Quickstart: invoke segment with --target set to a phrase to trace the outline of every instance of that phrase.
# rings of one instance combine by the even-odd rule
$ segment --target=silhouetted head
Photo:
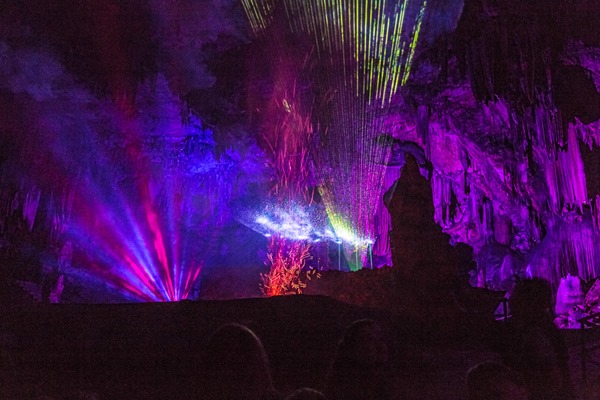
[[[337,347],[336,355],[328,372],[326,381],[325,394],[332,400],[379,399],[383,400],[389,398],[390,387],[385,366],[388,360],[388,351],[381,328],[375,321],[365,319],[354,322],[347,328]]]
[[[517,282],[510,299],[510,305],[513,316],[518,317],[532,318],[536,319],[547,315],[552,309],[552,290],[550,285],[546,280],[539,278],[524,279]]]
[[[302,388],[297,390],[288,397],[287,396],[286,400],[325,400],[327,399],[324,394],[316,390],[309,388]]]
[[[467,376],[467,381],[469,396],[469,400],[527,400],[528,396],[524,381],[520,375],[516,372],[502,364],[492,361],[485,361],[475,366],[468,371]]]
[[[364,319],[353,322],[347,329],[337,347],[337,360],[341,360],[345,362],[351,362],[362,366],[379,365],[388,362],[388,351],[381,328],[374,320]]]
[[[211,399],[215,398],[224,399],[261,399],[266,397],[270,392],[274,391],[270,374],[267,355],[259,338],[247,327],[237,324],[230,324],[220,327],[209,340],[206,346],[203,375],[199,378],[203,381],[204,391],[202,397]]]

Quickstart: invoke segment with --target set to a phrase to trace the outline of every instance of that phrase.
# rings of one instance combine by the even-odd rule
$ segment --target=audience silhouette
[[[516,285],[510,299],[512,315],[508,325],[508,336],[504,346],[504,359],[505,363],[523,376],[532,400],[559,400],[571,399],[573,392],[568,365],[568,351],[563,338],[553,321],[552,308],[552,290],[549,283],[541,278],[520,280]]]
[[[199,399],[211,400],[215,399],[224,400],[271,400],[283,398],[274,388],[271,377],[267,355],[259,338],[247,327],[237,324],[227,324],[218,329],[208,341],[204,356],[200,387]]]
[[[467,380],[469,400],[529,400],[528,393],[522,376],[513,370],[500,363],[492,361],[485,361],[471,368],[467,374]]]
[[[326,378],[325,393],[328,398],[332,400],[372,399],[383,400],[389,398],[391,390],[387,367],[388,361],[388,349],[383,337],[382,328],[374,321],[366,319],[356,321],[347,328],[341,340],[338,344],[335,357],[332,363]]]
[[[300,388],[285,399],[288,400],[327,400],[324,394],[316,390],[309,388]]]
[[[537,278],[518,280],[510,299],[512,315],[506,324],[498,325],[506,329],[494,343],[500,345],[504,362],[486,361],[472,367],[467,374],[468,400],[566,400],[575,398],[569,370],[567,347],[559,330],[553,322],[552,291],[548,281]],[[431,382],[429,372],[419,368],[420,375],[407,377],[399,376],[398,365],[390,365],[388,349],[381,326],[372,319],[360,319],[347,326],[339,342],[325,378],[323,392],[308,388],[300,388],[285,400],[385,400],[402,397],[402,391],[419,390]],[[216,330],[206,343],[201,357],[195,351],[193,361],[201,363],[199,371],[195,363],[188,374],[179,370],[173,374],[177,383],[191,388],[180,396],[209,400],[280,400],[284,397],[275,389],[265,348],[256,334],[246,326],[238,324],[226,324]],[[64,397],[97,399],[99,394],[78,392],[76,397]],[[392,376],[408,385],[396,386]],[[12,391],[17,392],[22,389],[16,386]],[[41,389],[48,399],[53,399]],[[323,370],[314,375],[322,376]]]

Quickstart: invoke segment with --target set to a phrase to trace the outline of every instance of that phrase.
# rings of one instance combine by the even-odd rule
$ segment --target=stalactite
[[[481,194],[476,190],[471,190],[469,197],[470,209],[469,228],[468,228],[470,232],[467,238],[471,244],[475,247],[479,247],[485,243],[485,231],[481,229],[482,223],[482,204],[483,200]]]
[[[422,143],[427,146],[429,139],[429,126],[430,110],[428,106],[424,105],[419,105],[417,109],[417,125],[416,123],[417,134]],[[430,154],[427,154],[427,158],[431,160]]]
[[[492,101],[485,103],[481,105],[483,113],[487,122],[490,124],[490,128],[496,130],[496,129],[504,133],[510,125],[510,120],[509,107],[504,99],[497,99],[496,101]]]
[[[600,231],[600,194],[596,194],[595,198],[591,201],[592,222],[594,227],[597,231]]]
[[[48,211],[48,221],[45,222],[49,225],[49,234],[52,242],[57,243],[62,243],[64,240],[63,236],[73,215],[73,209],[76,196],[75,187],[63,187],[51,192],[48,196],[48,200],[45,206]]]
[[[511,220],[503,216],[496,215],[494,218],[494,227],[493,225],[494,233],[494,238],[497,243],[504,245],[509,245],[511,238]]]
[[[452,197],[453,193],[452,184],[452,180],[444,177],[437,172],[433,174],[431,183],[433,196],[434,212],[434,221],[444,227],[446,227],[452,223],[451,213]]]
[[[6,233],[12,212],[12,206],[11,208],[12,201],[12,197],[8,189],[0,190],[0,235],[6,235]]]
[[[568,137],[567,150],[558,152],[556,161],[549,160],[545,170],[549,194],[549,202],[552,210],[560,213],[566,204],[573,204],[581,209],[582,205],[588,201],[585,173],[575,129],[571,124],[568,130]]]
[[[21,194],[20,191],[17,191],[14,195],[11,203],[11,207],[10,211],[11,213],[18,210],[21,206],[22,202],[21,198]]]
[[[557,285],[560,279],[568,274],[586,279],[594,278],[600,274],[600,247],[598,243],[598,233],[594,231],[590,221],[581,218],[578,212],[572,211],[569,216],[569,220],[556,221],[556,226],[530,260],[528,267],[528,275],[542,277]]]
[[[490,240],[494,233],[494,211],[493,202],[489,199],[487,197],[483,197],[481,207],[482,210],[481,217],[482,215],[480,227],[481,235],[485,238],[486,242]]]
[[[549,97],[549,93],[538,95],[538,104],[531,110],[533,121],[525,121],[536,134],[534,143],[536,147],[543,150],[547,157],[552,159],[556,158],[557,148],[561,148],[565,146],[564,134],[561,120],[559,117],[559,113]]]
[[[32,231],[35,220],[39,204],[40,203],[41,191],[37,189],[33,188],[27,192],[23,204],[23,218],[27,221],[29,230]]]

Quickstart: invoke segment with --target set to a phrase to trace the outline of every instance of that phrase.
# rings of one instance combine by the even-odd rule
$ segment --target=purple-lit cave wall
[[[23,251],[23,239],[38,235],[44,237],[45,242],[33,244],[41,265],[95,285],[107,285],[136,300],[172,300],[198,295],[201,269],[219,261],[230,252],[224,248],[236,229],[235,212],[229,205],[243,196],[250,198],[252,186],[260,186],[267,175],[262,153],[251,140],[247,143],[239,142],[217,154],[212,129],[202,127],[201,123],[193,114],[181,115],[185,109],[180,101],[172,95],[165,79],[160,76],[141,84],[131,105],[136,114],[133,118],[110,102],[102,102],[82,91],[79,98],[66,98],[58,111],[56,101],[29,108],[32,143],[22,144],[27,154],[7,155],[6,164],[34,161],[19,171],[7,171],[5,177],[5,204],[7,212],[15,218],[25,220],[20,229],[6,220],[7,229],[18,229],[9,245],[19,254]],[[64,246],[74,248],[72,256],[64,256]],[[235,251],[235,241],[228,244]]]
[[[588,279],[599,276],[600,176],[600,35],[593,24],[600,11],[592,2],[532,2],[467,0],[463,2],[375,0],[340,11],[339,2],[328,0],[317,6],[286,0],[137,1],[133,0],[95,2],[19,0],[0,6],[0,261],[2,284],[23,287],[37,298],[54,275],[65,275],[65,301],[142,301],[259,296],[260,273],[265,273],[269,242],[274,235],[311,245],[310,268],[344,271],[382,267],[415,271],[417,260],[397,253],[411,233],[397,231],[402,217],[388,212],[404,166],[404,153],[410,153],[428,182],[434,225],[427,228],[440,243],[431,249],[448,252],[445,242],[472,246],[474,261],[469,278],[472,285],[509,290],[516,276],[543,276],[556,284],[567,272]],[[348,18],[368,9],[374,10],[372,19]],[[406,275],[387,272],[397,279],[412,279]]]
[[[53,273],[65,274],[67,296],[76,301],[135,300],[174,300],[198,296],[203,276],[217,266],[230,263],[245,266],[260,265],[261,236],[249,234],[238,222],[235,207],[254,202],[263,192],[269,176],[262,151],[242,126],[233,121],[219,127],[220,139],[209,126],[210,118],[200,119],[183,97],[197,94],[217,98],[218,88],[211,93],[200,92],[214,86],[215,77],[197,58],[228,50],[244,37],[235,18],[220,21],[223,13],[229,13],[236,4],[198,5],[157,1],[137,13],[132,2],[111,2],[97,5],[73,3],[71,9],[61,2],[17,2],[3,8],[4,28],[1,42],[2,110],[2,248],[4,275],[21,282],[34,281],[42,287]],[[214,23],[211,29],[198,31],[193,12]],[[74,24],[64,26],[55,21],[58,13]],[[159,44],[152,35],[155,28],[163,35]],[[217,43],[223,48],[216,51],[201,51]],[[172,23],[184,28],[173,33]],[[229,46],[220,42],[229,37]],[[90,24],[95,16],[100,24]],[[35,28],[29,24],[38,17]]]

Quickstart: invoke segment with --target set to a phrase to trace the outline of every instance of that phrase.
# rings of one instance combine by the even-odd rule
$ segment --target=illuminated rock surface
[[[452,245],[460,243],[473,247],[471,285],[508,290],[515,276],[543,276],[556,284],[568,273],[589,279],[599,275],[598,221],[600,117],[600,36],[594,25],[600,9],[594,1],[561,2],[473,1],[448,3],[441,1],[395,3],[388,1],[365,3],[379,12],[372,19],[348,20],[327,2],[316,8],[298,8],[287,0],[258,26],[251,5],[270,1],[152,1],[140,7],[135,1],[91,3],[22,0],[0,7],[0,250],[4,278],[13,289],[17,280],[41,284],[47,268],[66,274],[63,301],[156,300],[220,296],[202,283],[247,271],[236,297],[254,293],[241,287],[258,285],[260,272],[266,272],[266,236],[274,233],[257,222],[263,215],[280,213],[302,220],[314,249],[312,267],[327,270],[393,266],[395,277],[444,282],[454,274],[445,264],[448,241],[435,227],[416,226],[400,240],[397,227],[412,224],[419,213],[430,214]],[[406,214],[388,213],[383,200],[403,166],[402,153],[408,149],[417,157],[421,171],[430,179]],[[386,25],[399,30],[399,41],[391,45]],[[402,54],[399,65],[394,63],[385,43]],[[307,11],[316,12],[314,26],[302,25]],[[273,196],[285,186],[289,199]],[[425,235],[434,235],[433,244],[427,248]],[[67,257],[62,253],[68,242],[73,248]],[[276,137],[288,138],[272,147]],[[347,10],[360,16],[362,8]],[[316,240],[330,244],[322,250]]]

